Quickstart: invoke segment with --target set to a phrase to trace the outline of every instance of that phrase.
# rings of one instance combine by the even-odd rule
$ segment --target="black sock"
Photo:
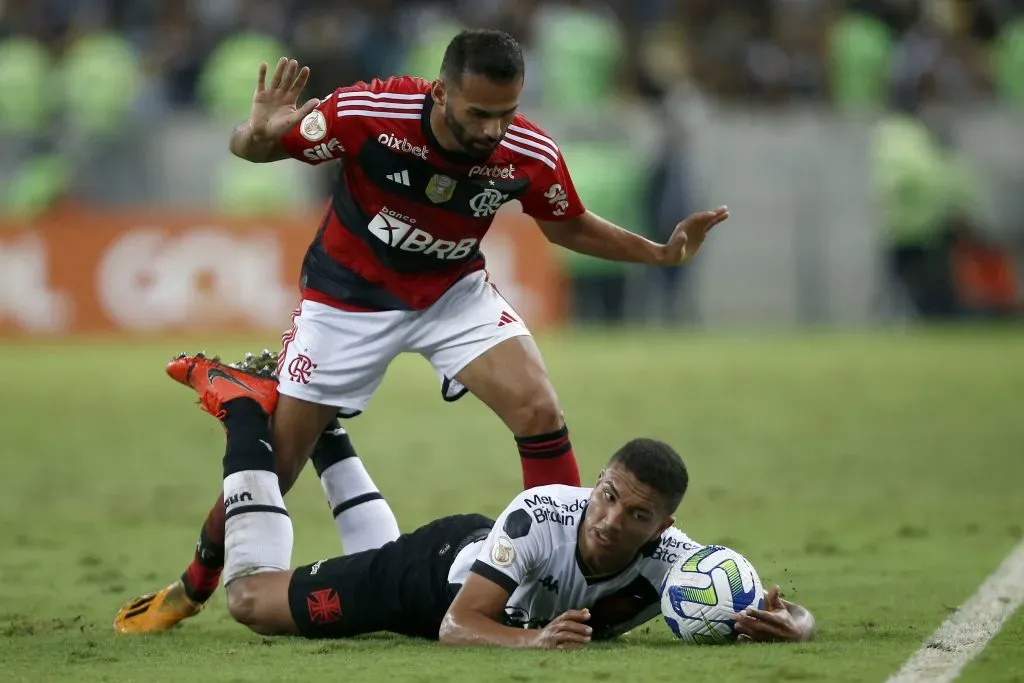
[[[325,430],[318,440],[311,457],[317,476],[321,477],[326,469],[338,462],[357,455],[352,445],[350,437],[341,426],[339,420],[335,419]]]
[[[275,461],[269,433],[269,418],[256,401],[249,398],[237,398],[223,404],[226,415],[223,421],[227,434],[227,441],[223,463],[225,478],[232,473],[249,470],[260,470],[275,471]]]

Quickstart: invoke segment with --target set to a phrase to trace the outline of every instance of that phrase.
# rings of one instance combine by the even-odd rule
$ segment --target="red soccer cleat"
[[[238,398],[250,398],[256,401],[267,414],[272,414],[276,406],[278,396],[276,379],[269,376],[258,376],[222,363],[216,358],[210,359],[199,353],[191,356],[183,354],[173,359],[165,368],[168,375],[176,381],[195,390],[199,395],[202,409],[221,420],[225,413],[222,407],[223,403]]]

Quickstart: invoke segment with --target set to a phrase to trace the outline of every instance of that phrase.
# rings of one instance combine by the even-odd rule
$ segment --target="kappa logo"
[[[493,188],[486,188],[470,200],[470,207],[473,211],[474,218],[485,218],[494,215],[508,198],[508,195]]]
[[[336,158],[335,152],[345,153],[345,149],[336,138],[332,138],[330,141],[319,144],[309,149],[303,150],[303,155],[308,159],[312,161],[328,161]]]
[[[461,260],[473,254],[478,243],[476,238],[465,238],[458,242],[436,238],[426,231],[415,226],[415,219],[384,207],[367,226],[369,232],[389,246],[403,251],[416,252],[432,256],[440,260]]]
[[[413,155],[423,160],[427,160],[428,154],[428,150],[426,146],[416,146],[412,144],[405,138],[398,138],[392,133],[382,133],[377,137],[377,141],[392,150]]]
[[[551,592],[557,595],[559,591],[559,580],[555,578],[552,574],[549,574],[539,582],[542,587]]]
[[[468,177],[482,177],[494,179],[514,179],[516,170],[514,165],[509,164],[506,166],[490,166],[478,165],[473,167],[468,173]]]

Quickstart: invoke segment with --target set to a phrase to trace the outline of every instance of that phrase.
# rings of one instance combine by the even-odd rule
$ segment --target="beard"
[[[446,110],[444,116],[445,124],[465,153],[469,156],[484,160],[490,157],[493,153],[498,143],[491,145],[489,139],[471,136],[463,125],[456,120],[450,111]],[[478,145],[490,145],[485,148]]]

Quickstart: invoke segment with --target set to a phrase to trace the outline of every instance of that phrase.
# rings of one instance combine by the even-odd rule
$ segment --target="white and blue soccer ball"
[[[701,644],[719,644],[735,641],[738,637],[732,615],[748,608],[764,608],[764,590],[758,574],[749,561],[739,553],[725,546],[710,545],[700,547],[696,551],[677,560],[666,574],[661,591],[661,611],[667,624],[676,637],[688,643]]]

